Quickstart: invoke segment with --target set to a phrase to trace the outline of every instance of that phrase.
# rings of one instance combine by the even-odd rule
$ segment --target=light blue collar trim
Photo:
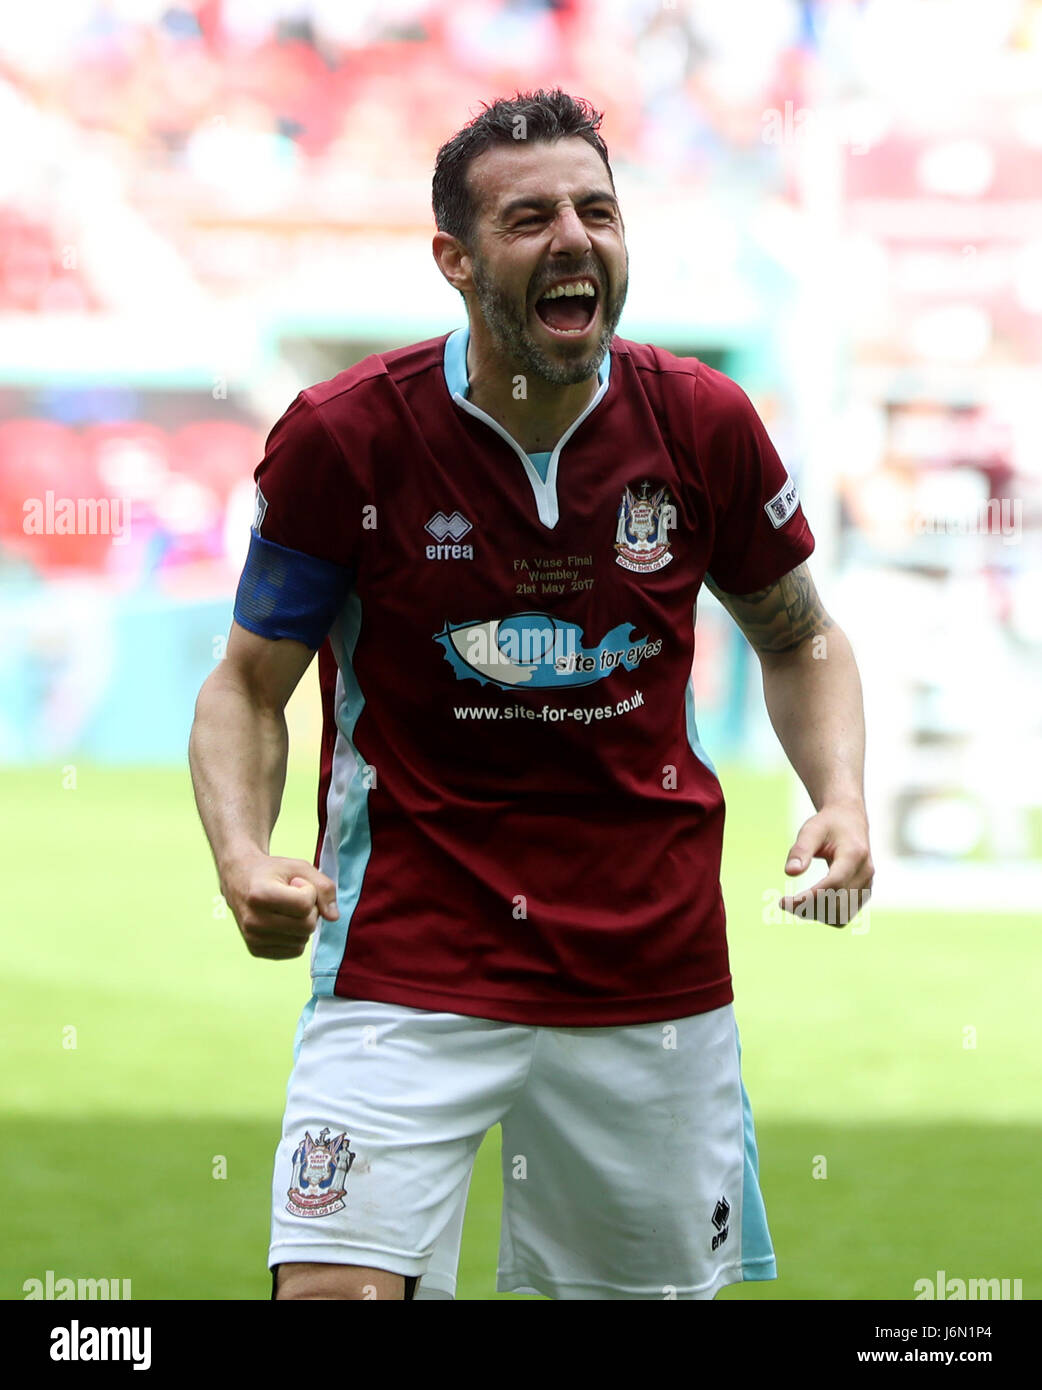
[[[464,326],[449,334],[445,345],[443,364],[446,383],[450,396],[454,397],[458,394],[465,398],[469,395],[469,381],[467,369],[467,349],[469,341],[469,326]],[[610,375],[611,353],[606,353],[598,373],[598,381],[602,385],[608,382]]]
[[[578,427],[602,400],[608,390],[611,352],[606,353],[598,374],[599,387],[586,408],[567,429],[549,455],[544,472],[497,421],[466,399],[469,383],[466,365],[466,354],[469,337],[469,325],[452,332],[446,340],[443,362],[446,384],[454,402],[461,409],[481,420],[503,438],[518,456],[531,485],[540,522],[549,529],[556,527],[559,517],[557,486],[558,463],[562,449]]]
[[[469,382],[467,370],[467,348],[469,340],[469,327],[465,326],[451,333],[445,343],[443,365],[446,383],[450,396],[461,395],[465,397],[469,391]]]

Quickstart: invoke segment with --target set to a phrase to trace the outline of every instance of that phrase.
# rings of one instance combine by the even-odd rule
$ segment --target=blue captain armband
[[[260,636],[273,640],[288,638],[302,643],[315,650],[321,646],[348,595],[354,574],[351,568],[286,548],[265,539],[253,529],[248,553],[235,598],[234,619],[239,625]]]

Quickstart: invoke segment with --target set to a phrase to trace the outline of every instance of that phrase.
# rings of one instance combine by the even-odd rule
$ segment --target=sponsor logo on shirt
[[[252,529],[260,533],[261,527],[268,508],[268,502],[264,497],[259,485],[256,487],[255,508],[252,523]]]
[[[668,533],[677,523],[676,507],[671,504],[667,490],[663,487],[651,494],[649,482],[645,480],[637,497],[628,486],[624,491],[618,512],[615,545],[617,563],[627,570],[638,573],[650,573],[663,569],[673,559]]]
[[[425,529],[439,544],[426,546],[426,555],[428,559],[473,559],[473,545],[459,545],[462,539],[472,528],[471,523],[457,510],[447,517],[445,512],[438,510],[425,525]]]
[[[763,506],[775,529],[783,525],[795,511],[799,501],[797,486],[787,473],[785,485]]]
[[[448,624],[433,638],[440,643],[458,679],[474,679],[506,689],[524,686],[530,689],[564,689],[597,683],[619,668],[632,671],[661,652],[663,640],[632,636],[636,629],[629,623],[618,624],[594,647],[585,649],[583,628],[544,612],[523,612],[499,619]]]

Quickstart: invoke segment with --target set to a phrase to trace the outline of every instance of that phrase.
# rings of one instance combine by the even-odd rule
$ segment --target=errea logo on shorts
[[[711,1217],[712,1224],[716,1229],[716,1233],[712,1238],[712,1250],[716,1251],[727,1239],[729,1232],[728,1222],[731,1209],[725,1196],[721,1196],[717,1202]]]
[[[470,560],[474,558],[473,546],[458,543],[473,528],[457,509],[448,517],[441,511],[436,512],[426,524],[424,529],[440,543],[426,546],[426,555],[427,559],[463,559]]]

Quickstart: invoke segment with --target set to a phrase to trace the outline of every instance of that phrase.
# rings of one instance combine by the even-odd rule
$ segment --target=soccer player
[[[302,1012],[274,1172],[270,1264],[277,1299],[453,1298],[464,1206],[474,1155],[491,1125],[503,1127],[504,1200],[498,1288],[564,1299],[710,1299],[729,1282],[775,1278],[748,1099],[742,1083],[719,876],[725,801],[712,762],[699,741],[690,682],[696,597],[703,582],[719,596],[759,655],[768,710],[781,743],[817,808],[788,852],[788,874],[827,860],[826,876],[784,907],[821,921],[824,895],[867,893],[873,875],[863,794],[863,711],[851,646],[823,609],[805,564],[814,544],[793,483],[741,387],[704,363],[615,337],[628,283],[624,227],[597,112],[557,90],[496,101],[440,149],[434,174],[435,262],[466,302],[468,328],[366,360],[299,394],[273,428],[257,473],[257,508],[225,658],[200,691],[190,751],[197,801],[226,897],[252,955],[295,958],[311,939],[313,995]],[[286,774],[285,704],[317,650],[324,712],[316,864],[268,855]]]

